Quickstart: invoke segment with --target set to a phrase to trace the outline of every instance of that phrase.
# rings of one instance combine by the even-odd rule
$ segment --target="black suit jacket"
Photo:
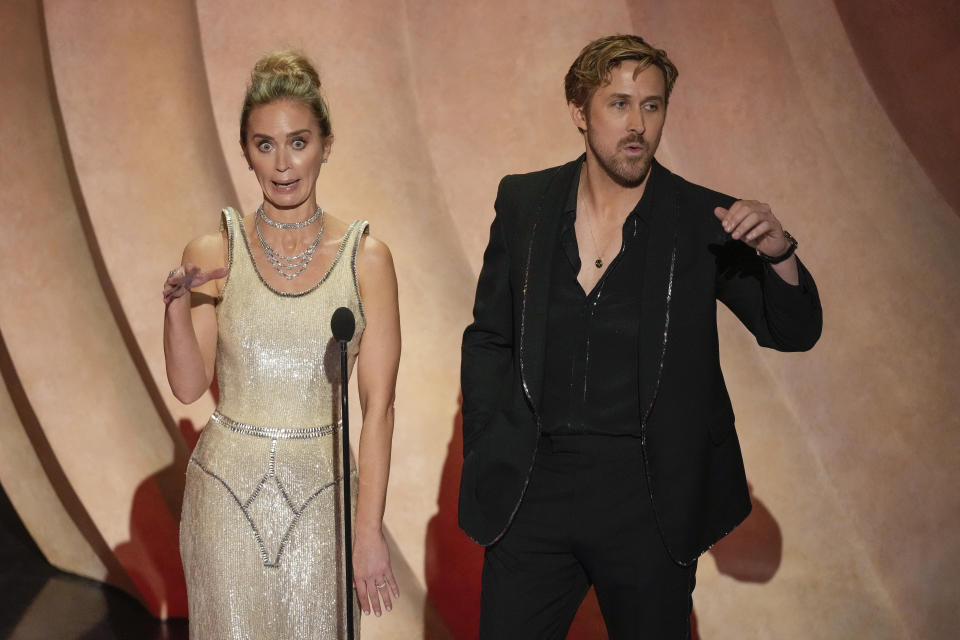
[[[814,280],[801,264],[799,287],[786,284],[743,243],[730,239],[713,213],[714,206],[729,207],[736,199],[684,181],[654,161],[650,180],[658,181],[641,288],[641,311],[639,316],[641,431],[645,485],[636,488],[649,494],[664,544],[675,562],[687,565],[743,520],[751,508],[732,409],[719,364],[716,310],[718,298],[731,309],[762,345],[784,351],[808,350],[819,338],[823,318]],[[536,455],[539,436],[547,309],[553,251],[558,249],[558,226],[571,182],[583,158],[567,164],[531,174],[506,176],[501,182],[477,288],[473,320],[464,333],[461,366],[464,456],[459,508],[459,524],[474,541],[488,546],[504,535],[522,499]]]

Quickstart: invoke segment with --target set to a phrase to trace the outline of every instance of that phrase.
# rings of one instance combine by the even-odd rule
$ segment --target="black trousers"
[[[671,561],[659,536],[646,485],[639,438],[590,435],[565,435],[541,437],[534,469],[524,497],[510,528],[499,541],[486,549],[482,577],[480,640],[565,638],[574,617],[590,586],[594,586],[610,639],[688,639],[696,565],[684,568]]]

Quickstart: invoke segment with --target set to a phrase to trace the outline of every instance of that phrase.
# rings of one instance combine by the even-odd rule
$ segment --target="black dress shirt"
[[[621,249],[590,293],[585,292],[576,278],[581,268],[595,269],[593,262],[582,268],[574,227],[580,171],[575,171],[559,231],[559,250],[554,252],[549,298],[542,412],[544,434],[570,434],[640,435],[639,378],[639,325],[641,290],[649,218],[653,213],[654,171],[651,172],[642,197],[623,223]]]

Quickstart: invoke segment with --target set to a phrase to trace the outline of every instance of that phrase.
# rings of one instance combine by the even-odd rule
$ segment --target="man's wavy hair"
[[[609,83],[612,70],[625,60],[635,60],[639,63],[635,71],[635,75],[652,65],[660,69],[665,79],[665,101],[669,103],[669,97],[678,75],[678,70],[669,59],[665,51],[653,47],[637,35],[614,35],[600,38],[591,42],[583,48],[565,76],[565,92],[567,101],[586,110],[596,90]]]

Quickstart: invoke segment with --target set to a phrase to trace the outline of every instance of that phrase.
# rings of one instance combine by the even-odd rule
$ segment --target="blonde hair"
[[[257,61],[251,73],[250,83],[247,88],[242,107],[240,122],[240,145],[246,145],[247,127],[250,114],[254,108],[280,100],[293,100],[300,101],[311,109],[316,118],[321,134],[327,138],[332,132],[329,110],[321,91],[321,83],[318,72],[307,58],[295,51],[275,51],[265,55]]]
[[[612,70],[625,60],[635,60],[639,62],[635,74],[640,72],[652,65],[660,69],[665,78],[665,99],[667,103],[678,74],[677,69],[667,56],[665,51],[652,47],[639,36],[631,35],[614,35],[600,38],[591,42],[583,48],[565,76],[565,92],[567,101],[577,106],[586,108],[597,89],[609,83]]]

